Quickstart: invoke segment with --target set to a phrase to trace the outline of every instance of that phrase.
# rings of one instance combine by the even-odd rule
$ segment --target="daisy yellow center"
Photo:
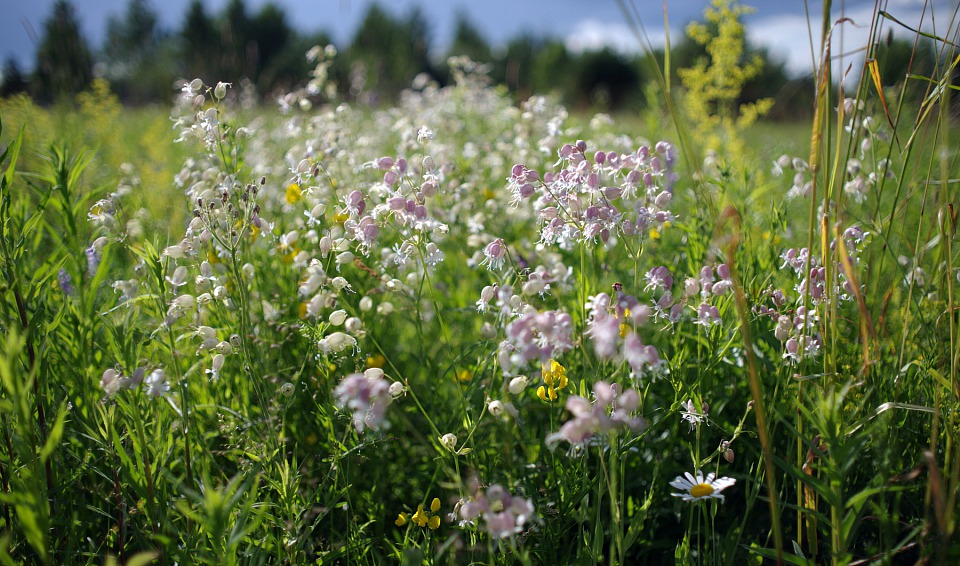
[[[691,496],[696,497],[705,497],[711,495],[715,491],[713,487],[709,484],[705,483],[701,483],[692,487],[689,492]]]

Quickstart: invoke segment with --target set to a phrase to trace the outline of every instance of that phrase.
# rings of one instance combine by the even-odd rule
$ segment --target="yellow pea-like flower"
[[[422,528],[426,526],[429,520],[425,512],[424,511],[422,503],[421,505],[418,505],[417,512],[413,515],[412,520],[418,525]]]

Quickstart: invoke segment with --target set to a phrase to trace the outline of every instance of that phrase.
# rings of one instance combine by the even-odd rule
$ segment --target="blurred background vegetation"
[[[150,0],[130,0],[124,13],[109,20],[104,45],[92,45],[79,25],[74,5],[66,0],[57,1],[39,33],[33,71],[26,72],[11,58],[4,62],[0,98],[26,92],[40,105],[75,100],[75,95],[88,89],[94,77],[106,79],[122,104],[130,106],[169,102],[177,78],[202,78],[206,83],[229,82],[256,101],[271,100],[304,81],[313,65],[303,55],[313,46],[335,43],[324,30],[306,34],[296,31],[280,4],[269,3],[254,12],[241,0],[231,0],[220,13],[210,13],[200,0],[191,2],[178,29],[164,29]],[[445,54],[431,43],[431,24],[419,8],[397,17],[373,3],[347,45],[336,45],[338,54],[330,71],[344,100],[374,105],[389,104],[422,73],[444,86],[451,80],[446,63],[448,56],[464,55],[489,67],[489,77],[521,100],[533,93],[553,93],[572,109],[600,111],[634,111],[646,108],[650,94],[645,87],[654,81],[653,62],[663,65],[663,52],[629,55],[610,50],[573,52],[557,37],[518,35],[503,46],[492,46],[464,14],[459,17],[453,40]],[[744,86],[739,104],[771,97],[775,102],[768,118],[783,120],[807,120],[813,107],[813,76],[791,77],[784,63],[748,43],[743,56],[745,61],[760,57],[763,70]],[[906,76],[908,67],[915,75],[933,67],[934,53],[931,45],[914,50],[914,43],[890,37],[877,53],[885,85],[892,86]],[[684,36],[671,47],[671,68],[693,67],[706,54],[704,46]]]
[[[42,105],[71,100],[89,87],[93,78],[105,78],[124,106],[135,106],[169,102],[177,79],[201,78],[207,83],[230,82],[255,100],[270,100],[304,82],[313,65],[303,55],[313,46],[335,44],[325,31],[304,34],[294,29],[281,5],[269,2],[254,13],[240,0],[231,0],[220,13],[210,13],[200,0],[194,0],[182,16],[179,29],[164,29],[150,0],[130,0],[124,13],[109,20],[103,46],[90,45],[79,24],[73,3],[59,0],[45,21],[37,45],[34,69],[27,73],[11,57],[4,62],[0,98],[26,92]],[[525,34],[513,38],[504,46],[492,46],[464,14],[458,18],[453,40],[445,53],[431,43],[431,25],[423,11],[415,8],[403,16],[394,16],[376,4],[371,5],[347,45],[335,45],[339,52],[330,71],[344,100],[374,105],[388,104],[421,73],[443,86],[451,80],[446,58],[462,54],[489,67],[489,77],[521,101],[533,93],[553,93],[572,109],[600,111],[633,111],[647,108],[650,92],[645,85],[654,82],[654,64],[663,65],[663,52],[630,55],[607,49],[577,52],[568,49],[561,38]],[[747,42],[743,60],[761,59],[761,72],[744,86],[739,105],[770,97],[775,102],[768,117],[777,120],[805,120],[813,107],[813,76],[792,77],[783,62]],[[934,66],[934,48],[890,37],[878,51],[883,84],[893,86],[911,72],[922,75]],[[707,55],[704,46],[685,36],[673,44],[670,61],[673,69],[691,67]]]

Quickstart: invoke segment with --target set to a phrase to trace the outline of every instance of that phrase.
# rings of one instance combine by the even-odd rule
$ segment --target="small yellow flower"
[[[564,388],[568,385],[568,380],[565,367],[555,360],[551,358],[547,363],[542,365],[542,377],[544,384],[538,388],[537,395],[541,400],[551,402],[557,400],[558,396],[558,391]]]
[[[368,357],[367,356],[366,363],[367,368],[380,368],[382,369],[386,362],[386,358],[381,354],[376,354]]]
[[[296,203],[301,200],[303,192],[299,184],[295,183],[290,183],[286,188],[285,195],[285,199],[288,204],[292,205]]]
[[[429,519],[424,511],[422,504],[419,504],[416,513],[411,517],[412,521],[419,525],[422,528],[427,526]]]
[[[458,381],[463,382],[469,382],[472,378],[472,372],[466,369],[461,369],[457,371],[457,377]]]
[[[419,504],[416,511],[409,519],[405,513],[400,513],[395,523],[398,526],[403,526],[410,521],[422,528],[429,528],[434,531],[440,527],[441,521],[439,513],[441,506],[440,498],[434,498],[430,504],[430,513],[428,514],[424,509],[423,504]]]
[[[619,326],[619,336],[624,339],[632,327],[625,322],[621,322]],[[629,309],[625,309],[624,316],[624,320],[628,320],[631,316],[631,312]]]
[[[555,401],[558,396],[556,390],[552,386],[548,388],[542,385],[537,388],[537,395],[541,400],[546,401]]]
[[[342,211],[335,214],[334,219],[336,223],[342,224],[351,217],[347,211]]]

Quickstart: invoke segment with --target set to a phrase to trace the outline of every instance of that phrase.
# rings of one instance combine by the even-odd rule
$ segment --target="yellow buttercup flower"
[[[295,204],[301,200],[303,192],[299,184],[295,183],[290,183],[286,188],[285,195],[285,199],[287,203],[291,205]]]
[[[403,527],[408,521],[407,515],[404,513],[400,513],[395,521],[395,525],[399,527]]]

